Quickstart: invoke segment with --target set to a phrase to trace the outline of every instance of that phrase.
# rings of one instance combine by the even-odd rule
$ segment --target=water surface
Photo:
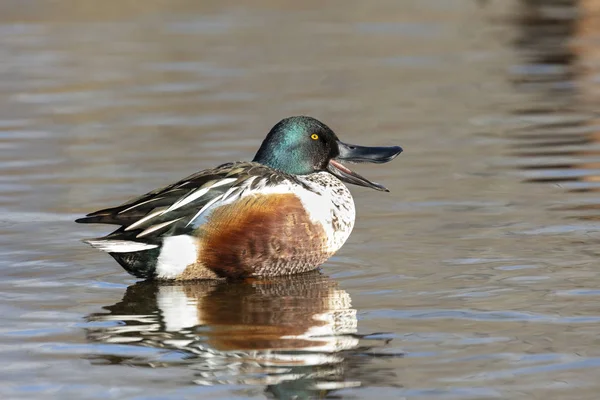
[[[512,0],[275,2],[263,0],[247,5],[225,1],[9,1],[0,3],[0,272],[0,313],[1,397],[8,399],[353,398],[418,399],[573,398],[596,399],[600,384],[600,277],[598,273],[600,162],[598,2]],[[115,204],[218,163],[251,158],[267,131],[282,117],[304,113],[325,121],[344,141],[370,145],[402,144],[406,151],[390,165],[358,166],[359,172],[391,189],[389,194],[353,187],[358,216],[355,231],[341,251],[317,272],[301,276],[239,283],[160,284],[135,281],[109,257],[82,244],[79,239],[107,234],[107,227],[75,225],[72,221],[81,214]]]

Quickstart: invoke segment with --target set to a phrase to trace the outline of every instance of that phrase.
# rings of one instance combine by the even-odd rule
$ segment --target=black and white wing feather
[[[154,243],[164,232],[173,235],[186,233],[195,228],[194,221],[212,205],[240,195],[245,190],[253,190],[258,184],[276,184],[284,178],[283,174],[274,174],[273,170],[256,163],[243,162],[225,164],[213,169],[198,172],[174,184],[150,192],[116,207],[99,210],[77,220],[78,223],[99,223],[121,225],[119,229],[103,239],[122,240],[134,240],[139,242]]]

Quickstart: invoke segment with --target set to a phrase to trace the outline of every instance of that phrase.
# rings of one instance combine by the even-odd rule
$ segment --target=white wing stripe
[[[183,198],[176,202],[172,205],[166,210],[163,212],[166,213],[172,211],[189,203],[197,199],[207,193],[210,189],[211,188],[204,188],[202,189],[196,190],[186,197]]]
[[[208,187],[202,188],[192,193],[186,197],[180,200],[175,203],[164,212],[165,213],[172,211],[185,205],[201,197],[210,191],[211,189],[228,184],[237,180],[239,178],[226,178],[216,182],[216,183]]]
[[[151,219],[157,216],[162,214],[164,211],[164,206],[156,211],[153,212],[149,214],[143,218],[128,226],[125,230],[125,231],[129,231],[135,229],[139,226]]]
[[[223,195],[219,196],[218,196],[209,202],[203,207],[194,215],[186,225],[186,227],[188,226],[198,217],[208,208],[216,202],[220,200],[223,196]]]
[[[137,235],[136,238],[140,238],[160,229],[180,220],[182,218],[179,218],[174,220],[166,222],[151,226]]]
[[[156,201],[163,198],[164,197],[157,197],[146,201],[135,204],[132,206],[126,209],[119,212],[118,214],[121,214],[131,210],[145,204]]]
[[[228,200],[229,197],[233,195],[236,191],[241,190],[239,187],[235,187],[235,186],[231,188],[228,191],[223,194],[222,199],[224,201]]]
[[[209,189],[210,189],[228,184],[238,180],[238,178],[224,178],[224,179],[217,181],[215,184],[211,185]]]
[[[243,182],[243,186],[246,188],[250,187],[250,186],[257,178],[257,176],[251,176]]]

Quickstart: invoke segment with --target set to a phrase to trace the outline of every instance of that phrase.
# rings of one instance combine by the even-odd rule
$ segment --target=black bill
[[[331,173],[343,181],[348,183],[371,188],[382,191],[390,191],[382,185],[368,180],[360,175],[354,172],[340,162],[345,161],[352,163],[361,163],[365,162],[374,163],[385,163],[392,160],[402,152],[402,148],[398,146],[384,147],[369,147],[346,144],[342,142],[338,141],[339,153],[338,157],[329,161],[327,169]]]

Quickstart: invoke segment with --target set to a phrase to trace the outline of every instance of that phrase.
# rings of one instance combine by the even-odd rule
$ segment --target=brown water
[[[600,279],[598,258],[600,199],[600,1],[453,0],[290,2],[175,1],[7,0],[0,3],[0,287],[0,398],[5,399],[357,398],[388,399],[597,399],[600,388]],[[343,249],[316,274],[236,284],[195,283],[180,285],[136,282],[109,257],[82,244],[79,240],[109,232],[106,226],[78,226],[71,221],[83,213],[114,204],[221,162],[251,158],[266,133],[283,116],[307,113],[328,123],[344,141],[363,144],[401,144],[406,152],[389,165],[359,167],[359,172],[390,187],[389,194],[353,187],[358,214],[355,231]]]

